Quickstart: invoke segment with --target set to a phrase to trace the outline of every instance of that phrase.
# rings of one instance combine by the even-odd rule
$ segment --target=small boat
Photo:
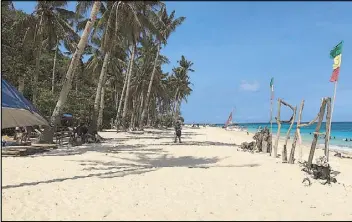
[[[224,126],[222,127],[226,130],[231,131],[245,131],[245,128],[237,124],[232,122],[232,115],[233,111],[232,111],[229,116]]]

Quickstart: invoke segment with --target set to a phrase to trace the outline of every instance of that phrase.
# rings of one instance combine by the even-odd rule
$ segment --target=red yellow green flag
[[[339,74],[341,63],[342,49],[343,41],[341,41],[338,45],[334,47],[334,49],[330,51],[330,57],[333,58],[334,63],[333,66],[333,71],[332,75],[330,79],[330,82],[334,82],[338,81]]]

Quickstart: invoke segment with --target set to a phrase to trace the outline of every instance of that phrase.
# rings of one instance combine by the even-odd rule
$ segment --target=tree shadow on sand
[[[145,148],[148,146],[141,144],[132,145],[122,144],[117,144],[99,143],[97,144],[89,144],[81,146],[70,147],[64,146],[66,147],[60,147],[60,148],[43,153],[33,155],[28,157],[34,158],[40,156],[64,156],[81,155],[87,152],[95,152],[109,154],[114,154],[123,153],[134,154],[143,153],[154,154],[158,154],[167,152],[160,148]]]
[[[93,177],[104,178],[110,178],[123,177],[129,175],[136,174],[140,174],[144,173],[151,172],[163,167],[178,167],[199,166],[218,162],[220,159],[216,157],[212,158],[197,158],[189,156],[181,157],[168,157],[167,155],[163,155],[158,158],[150,158],[145,154],[139,154],[136,159],[118,158],[133,163],[124,163],[112,161],[107,162],[95,160],[70,160],[78,163],[82,166],[84,166],[83,171],[95,172],[87,175],[83,175],[53,179],[50,180],[22,183],[14,185],[8,185],[1,187],[4,189],[16,188],[20,187],[31,186],[35,186],[40,184],[44,184],[62,182],[69,180],[73,180],[89,178]]]
[[[183,141],[182,143],[166,142],[165,142],[160,145],[168,145],[191,146],[229,146],[233,147],[238,145],[234,143],[226,143],[220,142],[206,141],[202,142],[198,141]]]
[[[165,154],[152,157],[149,155],[157,153],[147,153],[145,148],[143,152],[135,155],[136,158],[113,157],[121,161],[111,161],[89,160],[67,160],[70,161],[76,162],[83,167],[82,171],[90,173],[86,175],[79,175],[42,181],[29,182],[12,185],[7,185],[2,187],[3,189],[18,188],[18,187],[35,186],[41,184],[46,184],[62,182],[69,180],[74,180],[94,177],[103,178],[112,178],[123,177],[129,175],[136,175],[155,171],[162,168],[175,167],[200,168],[209,169],[207,168],[228,167],[255,167],[260,165],[258,164],[228,165],[223,166],[219,165],[213,165],[226,158],[213,157],[211,158],[199,158],[192,156],[186,156],[176,157]]]
[[[94,173],[86,175],[77,176],[60,178],[43,181],[39,181],[24,183],[22,183],[14,185],[10,185],[2,186],[2,189],[19,188],[19,187],[34,186],[41,184],[48,184],[52,183],[63,182],[69,180],[86,179],[84,178],[99,177],[103,178],[107,177],[108,178],[123,177],[127,175],[140,174],[153,171],[156,169],[142,167],[138,168],[117,167],[116,166],[110,169],[113,169],[106,172]]]
[[[165,135],[156,137],[150,136],[130,136],[126,137],[129,139],[138,140],[151,140],[166,139],[173,139],[176,137],[173,135]],[[182,139],[191,139],[191,137],[187,137],[183,136]]]

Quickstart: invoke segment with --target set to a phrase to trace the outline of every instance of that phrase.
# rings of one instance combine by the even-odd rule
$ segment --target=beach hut
[[[2,79],[2,84],[1,88],[2,94],[2,116],[1,127],[2,129],[9,128],[28,126],[39,125],[49,125],[47,121],[41,116],[36,108],[14,87],[6,81]]]

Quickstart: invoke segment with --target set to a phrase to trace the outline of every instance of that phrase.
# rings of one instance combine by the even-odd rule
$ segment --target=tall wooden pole
[[[271,136],[272,134],[272,119],[273,105],[273,99],[271,98],[270,113],[270,130]],[[271,145],[272,143],[272,136],[271,137]]]
[[[280,136],[281,125],[280,118],[281,101],[281,99],[278,99],[278,110],[277,108],[278,112],[277,115],[276,120],[278,127],[276,136],[275,145],[274,145],[272,153],[273,153],[274,158],[277,158],[278,144]]]
[[[273,104],[273,88],[271,87],[271,95],[270,104],[271,102],[270,107],[270,131],[271,137],[270,135],[271,140],[270,155],[272,154],[273,141],[272,124],[272,120]]]

